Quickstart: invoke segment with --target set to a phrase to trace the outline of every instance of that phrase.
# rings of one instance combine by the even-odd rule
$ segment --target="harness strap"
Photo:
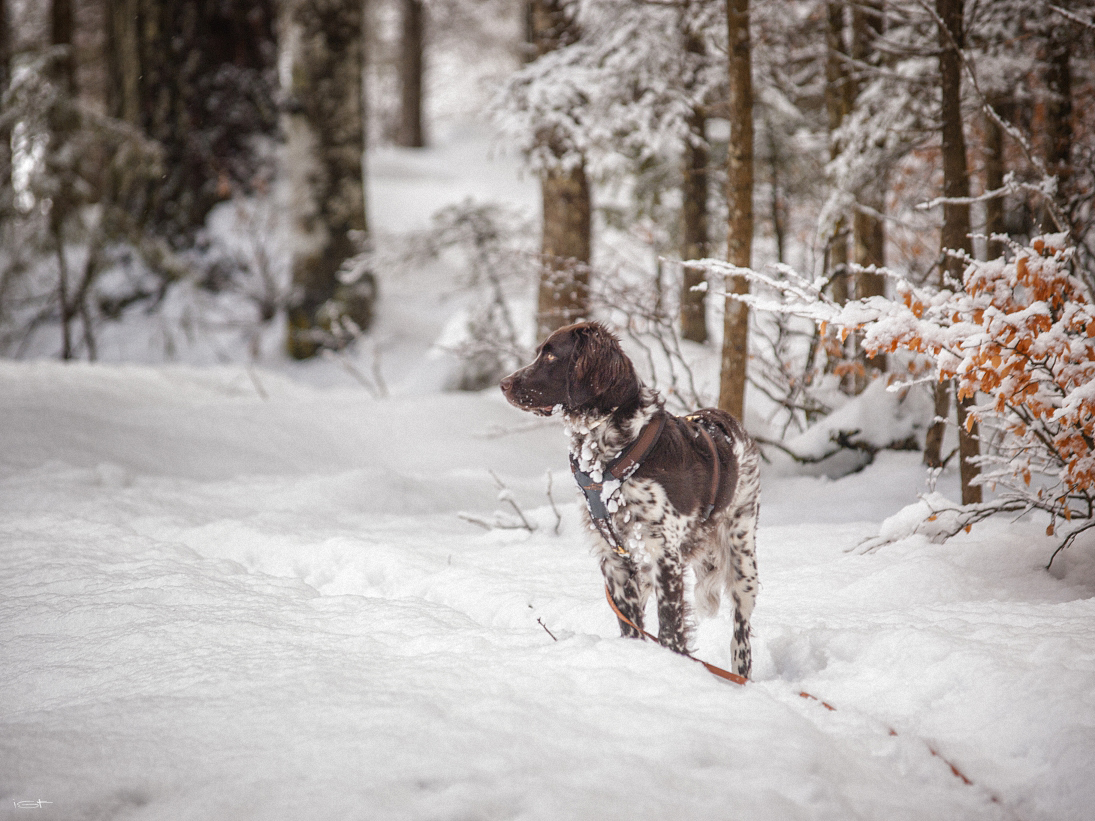
[[[669,414],[660,410],[653,415],[630,446],[611,461],[605,469],[600,482],[594,480],[590,474],[580,469],[577,458],[572,454],[570,460],[572,473],[584,493],[590,514],[596,527],[617,554],[624,556],[629,555],[614,531],[605,502],[601,494],[605,475],[622,482],[631,476],[640,466],[662,434]],[[695,425],[711,454],[712,460],[712,471],[707,500],[701,512],[701,522],[709,519],[715,508],[721,483],[721,466],[716,444],[707,429],[700,421],[698,416],[692,415],[684,418]]]
[[[608,464],[600,482],[594,480],[590,474],[580,469],[576,457],[572,454],[570,460],[572,472],[578,484],[584,493],[592,520],[600,533],[618,555],[627,557],[628,553],[613,529],[607,508],[601,494],[605,475],[622,482],[631,476],[640,466],[660,437],[665,425],[668,414],[659,410],[648,421],[630,446]]]
[[[668,414],[664,411],[657,411],[643,428],[633,444],[624,452],[615,458],[608,466],[607,472],[615,478],[622,481],[635,472],[659,438],[665,426]]]

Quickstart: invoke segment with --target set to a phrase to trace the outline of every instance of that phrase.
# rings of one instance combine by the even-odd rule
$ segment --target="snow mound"
[[[847,401],[844,405],[804,432],[786,443],[787,450],[808,464],[794,466],[797,472],[809,475],[821,475],[838,478],[861,469],[872,461],[876,452],[886,448],[910,449],[922,436],[926,420],[930,420],[932,410],[922,391],[912,389],[890,390],[883,379],[876,379],[859,395]]]

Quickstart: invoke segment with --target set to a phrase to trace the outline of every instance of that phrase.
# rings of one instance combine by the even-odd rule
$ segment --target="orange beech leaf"
[[[1019,257],[1016,261],[1016,269],[1018,277],[1021,281],[1025,281],[1028,277],[1027,257]]]

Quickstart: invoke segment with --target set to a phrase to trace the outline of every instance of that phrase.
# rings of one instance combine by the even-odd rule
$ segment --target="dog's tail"
[[[695,567],[696,581],[694,594],[697,614],[704,619],[713,617],[719,612],[724,591],[733,598],[739,575],[748,571],[740,567],[741,558],[738,554],[744,547],[748,550],[752,542],[748,518],[736,510],[724,510],[718,516],[715,536],[709,552]]]

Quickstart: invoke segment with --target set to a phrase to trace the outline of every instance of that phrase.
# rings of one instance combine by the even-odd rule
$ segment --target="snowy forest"
[[[0,0],[0,799],[53,818],[654,819],[1081,819],[1095,802],[1095,106],[1095,2],[1085,0]],[[554,330],[583,318],[605,321],[673,414],[717,406],[740,418],[763,452],[754,680],[735,689],[656,647],[620,640],[581,524],[559,419],[532,419],[507,406],[496,387]],[[725,615],[696,627],[697,655],[725,663],[731,620]]]

